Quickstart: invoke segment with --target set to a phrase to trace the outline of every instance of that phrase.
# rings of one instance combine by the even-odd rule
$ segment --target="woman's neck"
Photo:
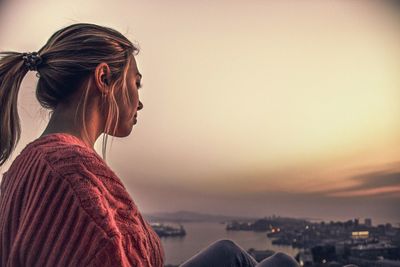
[[[101,131],[98,126],[99,122],[98,116],[93,112],[86,115],[85,119],[85,123],[82,123],[82,114],[78,113],[75,120],[75,109],[71,109],[59,107],[53,112],[47,126],[41,136],[53,133],[67,133],[75,136],[82,140],[88,147],[94,148],[94,144],[97,139],[100,135]],[[86,125],[86,135],[83,125]]]

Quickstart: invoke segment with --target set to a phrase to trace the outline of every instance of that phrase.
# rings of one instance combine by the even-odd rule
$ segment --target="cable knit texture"
[[[27,266],[149,266],[162,267],[164,255],[159,238],[144,219],[121,181],[98,154],[75,136],[64,133],[52,133],[38,138],[27,145],[16,158],[8,170],[3,175],[0,188],[0,267]]]

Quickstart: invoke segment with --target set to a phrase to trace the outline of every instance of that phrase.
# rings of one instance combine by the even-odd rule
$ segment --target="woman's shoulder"
[[[117,175],[97,153],[94,149],[87,146],[82,140],[75,136],[65,133],[56,133],[43,136],[27,145],[35,149],[39,150],[39,154],[52,170],[60,176],[68,180],[72,185],[77,186],[82,185],[82,183],[90,184],[97,188],[111,189],[116,186],[125,189],[124,185]]]
[[[53,170],[63,176],[74,172],[87,171],[102,176],[107,176],[117,178],[117,176],[111,169],[103,159],[99,156],[95,150],[87,146],[82,140],[77,137],[67,133],[54,133],[42,136],[31,142],[22,150],[21,154],[34,154],[46,161]]]
[[[137,209],[133,201],[127,192],[125,187],[119,178],[96,152],[87,146],[78,138],[69,134],[57,133],[43,136],[32,142],[26,146],[28,151],[33,150],[41,157],[53,174],[67,183],[79,201],[81,206],[99,226],[100,226],[111,236],[119,230],[112,226],[113,214],[116,206],[121,212],[125,210],[136,213]]]
[[[47,160],[54,166],[56,166],[71,163],[82,162],[83,159],[88,159],[90,163],[95,159],[95,161],[99,161],[99,155],[92,149],[87,146],[82,140],[77,137],[67,133],[54,133],[42,136],[31,142],[27,144],[25,148],[22,150],[21,154],[27,151],[34,151],[39,152],[40,155]]]

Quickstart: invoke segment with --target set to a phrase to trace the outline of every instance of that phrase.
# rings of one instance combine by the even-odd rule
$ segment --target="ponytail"
[[[2,166],[14,150],[20,138],[21,130],[20,121],[17,109],[18,94],[22,81],[28,70],[25,66],[22,53],[12,52],[0,52],[0,166]]]

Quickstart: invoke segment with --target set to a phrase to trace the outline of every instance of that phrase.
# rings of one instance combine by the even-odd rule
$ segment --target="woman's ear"
[[[98,65],[95,70],[94,76],[96,85],[99,90],[101,94],[105,94],[107,95],[109,93],[110,87],[109,88],[110,82],[111,72],[109,67],[107,63],[101,62],[103,63],[98,64]]]

